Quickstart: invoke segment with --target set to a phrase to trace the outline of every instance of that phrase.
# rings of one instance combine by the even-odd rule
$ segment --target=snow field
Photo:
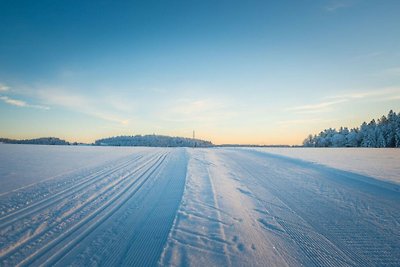
[[[190,156],[185,194],[172,231],[161,261],[162,265],[180,266],[184,265],[195,266],[263,266],[268,261],[270,265],[281,266],[287,266],[286,262],[278,252],[274,249],[269,237],[269,233],[263,230],[261,226],[256,221],[257,217],[252,211],[255,207],[255,203],[242,194],[244,190],[235,174],[229,171],[218,156],[216,151],[196,149],[190,151]]]
[[[190,157],[185,191],[182,203],[162,257],[161,265],[181,266],[186,264],[197,266],[301,266],[398,266],[400,262],[400,214],[398,210],[400,203],[400,187],[377,180],[371,183],[370,178],[306,162],[243,149],[199,149],[190,152]]]
[[[28,265],[59,265],[114,264],[130,266],[134,265],[155,265],[162,250],[180,202],[186,173],[185,150],[153,149],[152,153],[136,154],[105,166],[102,170],[87,175],[83,173],[78,182],[70,186],[68,178],[61,182],[57,180],[47,182],[47,186],[43,188],[45,197],[36,199],[34,197],[28,201],[24,198],[16,198],[13,193],[2,196],[1,203],[9,203],[5,207],[13,206],[18,208],[5,210],[0,220],[1,238],[0,262],[5,266]],[[40,184],[23,189],[26,196],[30,196],[29,192],[40,190]],[[46,195],[51,188],[56,188],[54,194]],[[150,249],[145,250],[137,248],[147,244]]]
[[[390,148],[305,148],[301,147],[297,148],[280,148],[268,147],[266,148],[245,148],[259,151],[303,160],[332,167],[338,169],[347,171],[383,180],[400,184],[400,149]]]
[[[120,158],[141,151],[149,151],[149,148],[141,147],[117,147],[119,148],[111,147],[75,146],[30,145],[0,144],[0,194],[19,188],[47,180],[61,177],[75,172],[79,169],[85,170],[89,170]]]
[[[62,148],[51,148],[47,154],[45,147],[26,146],[25,151],[11,146],[11,150],[0,152],[0,158],[7,158],[8,151],[13,151],[9,161],[21,160],[12,164],[0,163],[0,173],[28,173],[33,163],[19,153],[44,156],[33,160],[37,165],[34,173],[40,177],[28,176],[22,183],[16,183],[0,194],[0,266],[7,266],[199,266],[400,266],[400,185],[374,176],[367,166],[384,168],[384,174],[393,173],[397,166],[379,162],[393,157],[392,152],[376,157],[375,150],[364,150],[355,152],[360,163],[365,159],[364,166],[369,175],[333,168],[328,166],[341,166],[343,158],[351,161],[354,155],[336,159],[339,150],[319,150],[313,151],[294,149],[292,154],[266,152],[262,149],[224,148],[133,148],[129,150],[117,148],[90,148],[90,155],[99,155],[85,166],[80,163],[67,162],[68,169],[56,167],[62,163],[55,163],[55,170],[47,163],[50,155],[57,155],[53,160],[68,161],[72,154]],[[82,156],[82,162],[90,162],[79,152],[87,148],[74,147],[78,159]],[[306,157],[315,157],[318,153],[321,165],[306,161]],[[1,176],[3,185],[14,176]],[[107,155],[99,156],[107,150]],[[297,151],[303,152],[300,158]],[[42,168],[44,176],[40,176]]]

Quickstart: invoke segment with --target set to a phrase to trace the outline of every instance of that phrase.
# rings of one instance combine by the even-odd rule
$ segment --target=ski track
[[[16,210],[11,212],[0,219],[0,228],[3,228],[21,219],[30,215],[38,212],[57,202],[61,202],[63,199],[76,194],[82,190],[84,190],[91,185],[98,182],[101,178],[113,175],[122,168],[126,167],[132,162],[139,159],[139,157],[119,165],[110,170],[103,170],[93,173],[81,180],[77,183],[59,192],[54,194],[50,197],[27,205]],[[30,200],[24,203],[31,203],[32,200]]]
[[[252,150],[230,148],[224,149],[154,148],[145,150],[141,149],[97,167],[80,168],[70,173],[0,194],[0,266],[212,266],[400,266],[400,186],[361,175],[307,162]]]
[[[102,252],[127,250],[120,260],[131,260],[121,265],[147,266],[153,265],[158,261],[181,199],[186,173],[186,162],[185,150],[155,149],[150,153],[142,153],[118,160],[102,168],[83,173],[79,173],[57,181],[45,182],[46,186],[40,184],[1,196],[1,202],[4,212],[0,219],[1,231],[0,266],[55,266],[93,264]],[[113,242],[108,244],[108,236],[105,230],[119,228],[117,237],[123,239],[128,233],[132,242],[124,243]],[[141,222],[134,224],[125,224],[125,228],[121,228],[120,214],[125,214],[128,220]],[[151,252],[137,249],[144,244],[143,240],[149,242],[148,246],[152,248]],[[33,193],[43,188],[43,193],[36,193],[27,201],[31,189]],[[102,255],[102,263],[106,263],[110,259]],[[140,204],[142,208],[138,209],[135,203]],[[111,253],[111,260],[117,259]],[[145,220],[137,220],[137,215]],[[14,194],[25,197],[18,198]],[[130,255],[138,255],[132,259]],[[142,258],[142,262],[134,262]],[[138,215],[135,210],[141,211]]]
[[[76,245],[92,232],[102,223],[115,213],[114,212],[122,206],[133,195],[139,190],[165,158],[165,156],[157,158],[157,159],[153,169],[149,168],[135,180],[130,181],[123,190],[115,195],[103,205],[101,206],[86,218],[82,220],[72,228],[64,232],[49,244],[45,247],[34,254],[23,262],[24,264],[33,262],[35,260],[41,257],[54,248],[54,246],[61,246],[50,257],[45,259],[44,264],[47,265],[54,265]],[[74,237],[73,236],[71,241],[66,241],[67,240],[83,227],[87,228]],[[106,213],[102,214],[100,213],[109,207],[111,208]],[[67,243],[68,243],[62,246],[58,244]]]

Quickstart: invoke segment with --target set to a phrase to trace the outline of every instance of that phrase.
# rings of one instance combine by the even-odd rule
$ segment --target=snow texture
[[[123,147],[116,149],[107,147],[79,146],[62,146],[32,145],[0,144],[0,194],[11,190],[53,178],[58,178],[63,175],[66,175],[80,168],[87,168],[99,166],[105,163],[131,154],[135,151],[142,150],[146,150],[146,148],[134,148]]]
[[[232,266],[400,266],[400,185],[343,170],[253,149],[229,148],[129,148],[95,148],[71,147],[71,151],[62,148],[10,145],[10,150],[0,152],[5,160],[10,153],[7,164],[0,162],[2,173],[26,173],[35,162],[36,174],[45,173],[45,177],[33,178],[19,188],[13,187],[0,195],[0,266]],[[91,161],[86,167],[82,150],[93,155],[108,154]],[[52,169],[63,164],[70,167]],[[30,158],[39,152],[40,158]],[[76,154],[77,160],[73,157],[73,150]]]
[[[250,148],[256,150],[283,156],[300,159],[307,161],[312,162],[347,171],[356,173],[375,178],[393,182],[400,183],[400,149],[390,148],[276,148],[270,147],[268,148]]]
[[[180,208],[161,259],[161,265],[180,266],[184,265],[203,266],[392,266],[400,265],[400,186],[367,177],[306,162],[251,150],[237,149],[199,149],[190,151],[190,156],[186,188]]]

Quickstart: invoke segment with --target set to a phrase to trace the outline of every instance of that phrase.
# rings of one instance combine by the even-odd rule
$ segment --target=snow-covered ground
[[[266,148],[246,148],[293,158],[295,158],[320,164],[343,170],[361,174],[379,179],[400,183],[400,149],[392,148],[279,148],[270,147]]]
[[[5,144],[0,144],[0,194],[8,191],[42,181],[47,179],[56,178],[63,175],[67,175],[71,172],[75,171],[80,168],[89,168],[102,165],[107,162],[132,154],[133,151],[138,151],[138,148],[122,147],[116,149],[112,147],[72,146],[25,145]],[[148,148],[139,148],[145,150]]]
[[[0,266],[30,265],[61,266],[70,265],[77,266],[92,265],[111,266],[394,266],[400,266],[400,185],[310,162],[253,149],[231,148],[220,149],[150,148],[91,148],[93,155],[107,154],[85,165],[81,151],[89,148],[79,147],[62,148],[42,147],[41,156],[33,159],[25,155],[35,156],[39,148],[31,146],[19,146],[13,150],[0,150],[2,159],[8,158],[8,151],[13,151],[12,161],[0,162],[1,173],[28,173],[33,160],[37,166],[33,184],[25,183],[18,189],[14,186],[0,194]],[[67,169],[50,169],[63,163],[56,160],[66,161]],[[67,153],[70,148],[80,160]],[[3,177],[2,183],[7,184]]]
[[[164,265],[180,266],[188,264],[198,266],[400,266],[400,186],[390,184],[359,175],[306,162],[251,150],[237,149],[197,149],[189,151],[188,172],[184,196],[160,262]]]

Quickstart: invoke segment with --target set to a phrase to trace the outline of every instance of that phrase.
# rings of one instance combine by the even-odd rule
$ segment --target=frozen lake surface
[[[147,148],[142,148],[120,147],[116,149],[112,147],[72,146],[57,146],[35,145],[0,144],[0,194],[18,188],[42,181],[47,179],[56,178],[74,171],[81,168],[89,168],[101,165],[109,161],[130,155],[139,149],[145,150]]]
[[[380,156],[374,154],[376,150],[354,150],[357,156],[345,156],[337,150],[306,150],[296,149],[274,152],[255,149],[229,148],[219,149],[87,147],[66,147],[10,145],[0,145],[0,174],[2,189],[0,197],[0,266],[28,265],[63,266],[67,265],[134,266],[382,266],[400,266],[400,184],[384,180],[396,181],[397,150],[379,150]],[[367,169],[382,169],[379,177]],[[351,161],[356,159],[357,168],[352,168]],[[321,156],[310,156],[313,152]],[[393,158],[392,164],[386,161]]]
[[[295,158],[328,166],[339,169],[361,174],[379,179],[400,183],[400,149],[392,148],[278,148],[267,147],[269,148],[250,148],[256,150],[288,157]]]

